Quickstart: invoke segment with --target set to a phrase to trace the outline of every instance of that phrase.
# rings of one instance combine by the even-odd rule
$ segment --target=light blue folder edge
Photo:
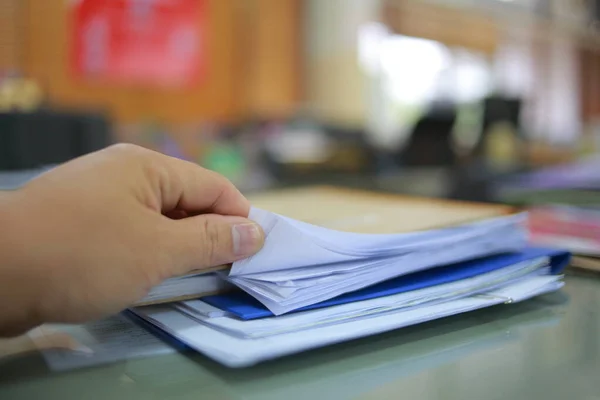
[[[166,344],[169,345],[179,352],[185,352],[193,350],[192,348],[171,334],[170,334],[159,327],[154,325],[146,320],[142,318],[132,311],[128,309],[121,313],[124,317],[128,318],[131,322],[146,330],[152,334],[157,338],[162,341]]]
[[[391,279],[372,286],[338,296],[338,297],[292,311],[297,312],[360,301],[401,293],[465,279],[514,265],[521,262],[541,257],[550,257],[551,274],[560,274],[568,265],[571,255],[568,251],[536,247],[528,247],[519,252],[503,254],[439,267]],[[250,320],[275,316],[263,304],[245,292],[239,291],[226,294],[207,296],[200,299],[213,306],[230,313],[244,320]]]

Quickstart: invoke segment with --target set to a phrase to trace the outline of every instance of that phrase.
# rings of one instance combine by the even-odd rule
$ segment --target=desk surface
[[[400,398],[417,399],[599,399],[600,392],[600,279],[568,276],[565,288],[560,292],[519,304],[505,305],[351,342],[290,357],[245,370],[228,370],[197,354],[173,354],[65,373],[50,373],[38,354],[0,364],[0,398],[5,399],[150,399],[393,399]]]

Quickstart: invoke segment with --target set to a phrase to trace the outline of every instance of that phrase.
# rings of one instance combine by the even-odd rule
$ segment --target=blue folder
[[[292,312],[297,312],[377,298],[401,293],[465,279],[517,264],[517,263],[545,256],[550,258],[551,274],[559,274],[566,268],[570,259],[570,252],[547,248],[529,247],[519,252],[497,255],[439,267],[399,277],[356,291],[344,294],[322,302],[300,308]],[[249,320],[274,316],[274,314],[255,298],[244,292],[239,291],[226,294],[203,297],[201,300],[215,307],[233,314],[243,320]]]

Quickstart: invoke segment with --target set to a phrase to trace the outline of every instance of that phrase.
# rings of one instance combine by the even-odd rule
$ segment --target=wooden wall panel
[[[22,39],[23,30],[22,19],[22,14],[23,8],[20,0],[0,0],[0,71],[7,70],[20,69],[22,61],[20,43]]]
[[[25,73],[40,83],[53,103],[62,106],[80,106],[105,107],[119,122],[134,122],[149,119],[176,124],[205,120],[230,121],[249,114],[267,116],[290,112],[298,98],[300,77],[299,62],[300,44],[296,41],[300,35],[298,0],[252,0],[242,2],[237,0],[207,0],[207,76],[197,87],[185,89],[166,89],[131,87],[82,81],[77,81],[68,74],[68,24],[66,0],[23,0],[26,4],[27,37],[23,44]]]
[[[302,0],[249,0],[246,6],[246,11],[250,21],[246,24],[247,46],[255,51],[246,52],[243,65],[249,68],[245,71],[246,89],[245,100],[248,114],[253,115],[276,117],[285,116],[292,112],[297,106],[300,99],[300,77],[302,73],[299,56],[300,48],[301,25],[300,20]]]
[[[234,19],[232,0],[207,0],[208,73],[204,80],[197,87],[186,89],[145,89],[75,80],[69,73],[68,67],[69,25],[66,0],[28,0],[27,14],[26,73],[33,78],[37,79],[48,94],[51,101],[62,106],[82,106],[105,107],[112,113],[117,120],[124,122],[152,118],[165,122],[177,123],[205,118],[219,120],[231,118],[235,113],[234,90],[232,76],[235,64],[234,59],[235,41],[232,35]]]

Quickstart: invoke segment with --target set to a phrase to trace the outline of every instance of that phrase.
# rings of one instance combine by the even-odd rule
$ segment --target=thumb
[[[174,257],[177,269],[183,269],[182,274],[194,269],[204,269],[234,262],[252,256],[261,249],[264,243],[264,233],[261,227],[251,220],[242,217],[215,215],[217,214],[205,214],[178,220],[169,221],[173,226]]]

